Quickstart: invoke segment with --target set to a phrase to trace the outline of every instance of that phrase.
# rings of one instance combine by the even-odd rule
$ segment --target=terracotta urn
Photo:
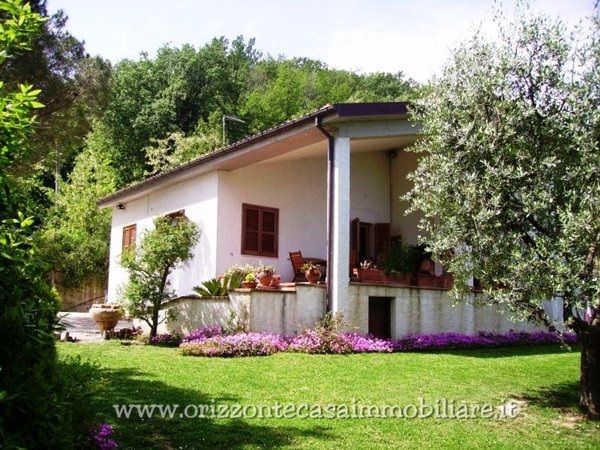
[[[321,277],[321,273],[319,269],[315,268],[312,268],[305,271],[305,276],[308,282],[313,284],[318,283]]]
[[[279,286],[281,282],[281,277],[278,275],[274,275],[270,284],[273,287],[279,287]]]
[[[93,304],[89,311],[91,318],[95,321],[96,325],[101,332],[104,333],[113,329],[124,314],[122,310],[118,305],[108,304]]]
[[[257,284],[257,282],[255,281],[243,281],[242,283],[242,287],[248,289],[252,289],[256,288]]]
[[[264,287],[268,287],[271,283],[273,278],[273,273],[269,271],[262,271],[257,274],[257,278],[260,286]]]

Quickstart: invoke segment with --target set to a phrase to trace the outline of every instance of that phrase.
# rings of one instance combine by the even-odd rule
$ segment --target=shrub
[[[306,329],[294,338],[268,333],[243,333],[231,335],[225,334],[222,327],[214,325],[201,328],[184,338],[180,347],[183,355],[202,356],[263,356],[282,351],[316,354],[380,353],[487,348],[526,345],[553,344],[565,343],[570,344],[576,343],[576,336],[570,333],[560,334],[549,332],[512,332],[503,334],[482,332],[475,336],[456,333],[444,333],[435,335],[408,336],[398,340],[382,339],[369,335],[365,336],[352,332],[342,330],[344,324],[340,316],[329,315],[316,325],[314,329]]]
[[[179,347],[184,355],[199,356],[215,356],[226,357],[249,356],[264,356],[283,351],[287,348],[287,341],[283,336],[274,334],[264,333],[244,333],[233,335],[217,335],[208,338],[192,340],[182,343]]]
[[[93,429],[91,439],[94,445],[100,450],[112,450],[118,448],[116,442],[112,437],[114,431],[112,426],[106,423],[102,423]]]
[[[202,282],[200,286],[193,287],[193,290],[201,296],[212,297],[227,296],[230,289],[231,290],[236,289],[241,287],[243,276],[241,273],[236,272],[231,274],[226,274],[221,278],[215,278]]]
[[[182,339],[182,343],[193,341],[198,341],[207,339],[216,336],[220,336],[225,333],[223,333],[223,328],[218,325],[209,325],[200,328],[191,333],[187,336]]]
[[[163,333],[153,337],[149,338],[149,344],[152,345],[166,347],[178,347],[182,341],[182,337],[180,335],[176,334]]]

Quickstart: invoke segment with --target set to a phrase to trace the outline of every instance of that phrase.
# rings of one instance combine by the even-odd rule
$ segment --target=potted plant
[[[278,275],[273,275],[273,277],[270,285],[273,287],[278,288],[281,282],[281,277]]]
[[[257,285],[256,278],[255,274],[251,272],[246,275],[243,282],[242,281],[242,286],[245,288],[252,289],[256,288]]]
[[[383,270],[377,268],[372,259],[368,259],[360,263],[360,268],[354,270],[359,281],[364,282],[384,282],[384,274]]]
[[[382,262],[382,266],[385,276],[385,282],[392,283],[396,283],[406,285],[417,285],[417,275],[422,258],[422,253],[419,247],[407,244],[403,240],[399,239],[393,242],[389,250],[384,256]]]
[[[306,279],[309,283],[314,283],[312,284],[318,283],[321,277],[321,273],[320,266],[310,261],[303,263],[302,270],[304,271]]]
[[[266,265],[262,265],[257,268],[256,276],[260,287],[269,287],[271,283],[276,270],[273,266]]]

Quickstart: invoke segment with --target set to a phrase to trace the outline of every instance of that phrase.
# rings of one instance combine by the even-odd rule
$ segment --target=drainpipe
[[[333,240],[333,207],[334,191],[333,174],[335,153],[334,150],[334,137],[323,127],[320,116],[315,119],[315,126],[328,138],[328,155],[327,178],[327,257],[327,269],[328,273],[326,277],[326,312],[331,312],[331,300],[330,295],[332,290],[331,287],[332,284],[331,271],[333,256],[333,248],[332,244]]]

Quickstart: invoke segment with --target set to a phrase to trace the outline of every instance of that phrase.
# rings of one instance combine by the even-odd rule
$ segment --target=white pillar
[[[333,199],[333,242],[331,243],[333,252],[332,267],[328,267],[328,274],[331,278],[331,311],[344,313],[349,301],[349,263],[350,241],[350,138],[336,137],[334,141],[335,156],[334,160],[333,175],[334,194]]]

